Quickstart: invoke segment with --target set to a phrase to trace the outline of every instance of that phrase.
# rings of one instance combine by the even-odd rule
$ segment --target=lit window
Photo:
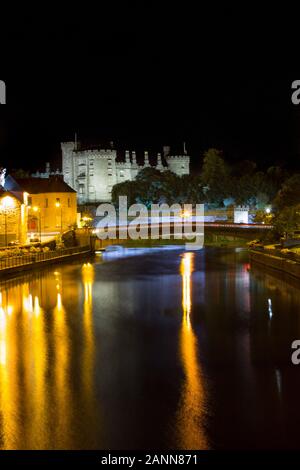
[[[27,198],[28,206],[32,206],[32,197],[29,197]]]
[[[68,207],[71,207],[71,202],[69,197],[68,200]]]

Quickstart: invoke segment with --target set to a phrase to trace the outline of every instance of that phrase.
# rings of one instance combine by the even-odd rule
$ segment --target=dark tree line
[[[278,167],[272,167],[265,171],[259,171],[256,164],[251,161],[244,161],[234,166],[226,163],[221,152],[215,149],[211,149],[204,153],[203,165],[200,173],[193,175],[187,175],[180,177],[169,171],[161,172],[153,168],[146,168],[140,171],[134,181],[127,181],[114,186],[112,194],[113,202],[117,204],[119,195],[127,195],[129,204],[142,203],[148,206],[152,203],[205,203],[212,207],[222,207],[234,204],[244,204],[256,209],[261,209],[272,202],[288,176],[285,170]]]

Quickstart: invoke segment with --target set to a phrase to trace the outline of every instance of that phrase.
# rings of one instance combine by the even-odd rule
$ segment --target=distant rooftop
[[[15,184],[13,184],[13,178],[10,179],[10,183],[7,189],[13,191],[25,191],[30,194],[49,193],[58,193],[69,192],[75,193],[76,191],[69,186],[59,175],[54,175],[49,178],[38,178],[34,177],[22,178],[17,178],[14,180]]]

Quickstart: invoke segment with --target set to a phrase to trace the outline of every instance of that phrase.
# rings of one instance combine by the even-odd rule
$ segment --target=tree
[[[204,160],[201,175],[201,181],[206,190],[205,192],[208,202],[221,204],[223,200],[228,196],[230,196],[229,191],[230,184],[229,179],[230,171],[222,156],[222,152],[216,149],[210,149],[204,153]]]
[[[290,207],[286,207],[279,212],[277,214],[274,221],[274,228],[277,233],[281,235],[284,234],[290,234],[295,230],[299,229],[300,225],[300,204]]]
[[[136,182],[134,181],[127,181],[120,183],[113,186],[112,191],[112,200],[113,204],[117,206],[119,202],[119,196],[127,196],[128,200],[128,205],[130,205],[135,204],[138,191],[138,187]]]
[[[290,178],[285,181],[281,189],[278,193],[275,199],[274,203],[276,208],[280,210],[286,207],[294,206],[300,204],[300,174],[295,174]]]

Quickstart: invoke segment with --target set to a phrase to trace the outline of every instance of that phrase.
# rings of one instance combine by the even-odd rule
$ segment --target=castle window
[[[68,207],[71,207],[71,202],[69,197],[68,200]]]
[[[48,198],[45,198],[45,208],[48,208]]]
[[[84,185],[80,184],[79,187],[79,194],[83,194],[84,192]]]
[[[122,171],[120,171],[120,177],[124,177],[124,172]]]
[[[90,172],[90,176],[94,176],[94,173],[92,172]]]
[[[89,188],[89,192],[92,193],[96,192],[95,191],[95,190],[94,186],[90,186]]]
[[[184,169],[185,167],[184,163],[183,165],[182,163],[181,168]]]
[[[32,197],[28,197],[27,200],[28,206],[32,206]]]

